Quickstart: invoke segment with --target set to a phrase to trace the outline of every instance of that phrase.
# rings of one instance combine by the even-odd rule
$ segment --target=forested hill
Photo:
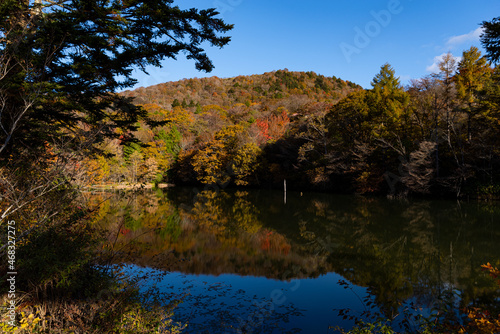
[[[310,189],[339,192],[403,195],[413,194],[497,196],[500,192],[500,99],[500,69],[492,67],[475,47],[463,53],[463,61],[454,65],[454,58],[449,55],[440,64],[441,72],[412,82],[409,86],[403,87],[391,66],[385,63],[374,77],[371,89],[363,89],[358,85],[333,77],[326,77],[310,72],[292,72],[285,70],[256,75],[222,79],[215,77],[199,79],[186,79],[120,93],[142,107],[149,120],[163,122],[161,127],[145,120],[137,122],[135,131],[124,133],[117,129],[115,139],[107,139],[101,147],[101,152],[110,153],[84,164],[95,182],[106,184],[166,182],[221,188],[229,186],[282,187],[286,178],[289,189]]]
[[[295,111],[307,103],[322,102],[332,103],[347,95],[351,91],[362,88],[359,85],[333,77],[327,77],[311,72],[292,72],[285,69],[259,75],[243,76],[222,79],[217,77],[186,79],[175,82],[169,82],[144,88],[142,87],[132,91],[126,91],[120,94],[129,97],[134,97],[137,104],[156,104],[160,107],[170,109],[176,106],[180,106],[184,108],[208,105],[217,105],[223,107],[230,107],[240,103],[248,105],[253,104],[253,109],[268,108],[277,105],[285,106],[289,111]]]
[[[298,157],[303,127],[310,119],[322,119],[335,104],[353,92],[362,90],[362,86],[334,77],[327,77],[311,72],[291,72],[286,69],[257,75],[221,79],[216,77],[187,79],[119,93],[125,97],[132,98],[135,104],[141,106],[153,121],[169,121],[167,125],[153,128],[144,122],[138,123],[138,129],[133,133],[123,133],[119,139],[107,140],[101,149],[113,158],[101,158],[88,163],[94,183],[115,183],[160,182],[218,184],[229,185],[273,186],[283,182],[283,177],[292,177],[297,171],[293,166]],[[308,185],[310,181],[302,180],[294,185]],[[264,151],[275,149],[279,151],[268,154]],[[138,142],[127,142],[131,138],[137,138]]]

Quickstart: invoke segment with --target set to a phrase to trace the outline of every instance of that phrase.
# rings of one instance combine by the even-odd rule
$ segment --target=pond
[[[354,321],[339,314],[340,310],[349,310],[349,315],[362,316],[365,311],[379,312],[385,317],[403,320],[415,312],[427,315],[444,292],[451,291],[457,307],[484,301],[492,303],[498,298],[494,284],[481,269],[481,265],[489,262],[498,266],[500,258],[500,206],[489,203],[445,201],[395,200],[315,193],[288,192],[285,202],[283,192],[268,190],[199,191],[191,188],[172,188],[164,190],[98,195],[98,200],[103,201],[99,220],[110,232],[109,241],[122,257],[117,261],[128,264],[128,272],[167,273],[160,280],[148,282],[175,299],[183,300],[174,311],[174,320],[188,325],[184,333],[334,333],[334,326],[351,327]]]

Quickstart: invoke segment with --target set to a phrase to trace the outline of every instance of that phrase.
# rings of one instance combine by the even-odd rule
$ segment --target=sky
[[[410,79],[422,78],[436,70],[439,57],[450,51],[458,60],[463,51],[475,45],[483,51],[479,38],[481,31],[480,23],[500,16],[500,0],[448,1],[413,0],[244,0],[177,0],[173,3],[182,8],[217,8],[226,23],[234,24],[234,29],[227,34],[233,38],[227,46],[221,49],[203,45],[216,68],[210,73],[196,71],[193,60],[187,60],[181,53],[176,60],[168,59],[163,62],[163,68],[148,68],[149,76],[137,70],[134,75],[139,81],[135,88],[188,78],[217,76],[221,79],[244,75],[260,74],[286,68],[291,71],[311,71],[327,76],[333,76],[356,83],[369,89],[371,81],[385,63],[389,63],[395,70],[403,85],[408,84]]]

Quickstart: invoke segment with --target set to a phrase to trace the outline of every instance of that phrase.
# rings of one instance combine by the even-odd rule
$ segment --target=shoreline
[[[165,183],[160,183],[156,185],[151,183],[138,183],[136,184],[114,184],[96,185],[92,185],[83,187],[83,189],[92,191],[95,190],[131,190],[146,189],[161,188],[159,189],[175,187],[175,184]]]

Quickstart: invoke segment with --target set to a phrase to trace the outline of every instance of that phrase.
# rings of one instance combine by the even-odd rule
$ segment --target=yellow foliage
[[[228,126],[215,133],[215,136],[214,136],[216,140],[222,140],[226,145],[234,142],[238,139],[238,135],[239,135],[243,134],[246,129],[247,128],[243,125],[241,124],[238,124],[234,125]]]
[[[87,175],[89,180],[88,184],[96,184],[100,183],[104,181],[106,177],[108,177],[110,172],[110,168],[105,158],[100,156],[96,159],[88,158],[82,161],[82,165]]]
[[[192,160],[192,165],[194,170],[197,174],[197,180],[205,184],[209,184],[224,183],[228,181],[229,176],[223,167],[227,157],[227,153],[223,141],[219,140],[213,140],[203,149],[198,151],[194,156]]]
[[[216,115],[224,119],[225,118],[227,117],[227,110],[217,105],[207,105],[202,107],[202,113],[205,114]]]
[[[240,148],[241,137],[245,133],[246,127],[240,123],[236,125],[228,126],[217,132],[214,137],[204,148],[200,150],[194,155],[191,163],[195,172],[198,173],[197,180],[205,184],[223,184],[230,181],[231,177],[235,176],[239,184],[246,184],[243,180],[252,170],[251,165],[256,161],[256,157],[260,150],[255,144],[245,144]]]
[[[167,151],[165,145],[160,141],[155,141],[151,142],[147,142],[148,146],[143,149],[145,159],[154,158],[158,166],[159,171],[162,172],[167,171],[170,166],[172,162],[173,158]]]
[[[183,130],[184,131],[188,130],[195,122],[195,118],[191,112],[181,107],[175,107],[172,111],[168,111],[166,115],[166,120],[171,122],[178,126],[178,128]]]
[[[15,334],[22,333],[34,333],[39,326],[38,325],[42,318],[37,317],[32,313],[28,315],[24,312],[21,312],[21,318],[19,321],[18,326],[11,326],[6,319],[2,319],[2,321],[0,324],[0,329],[2,333],[11,333]],[[2,317],[5,318],[5,315]]]
[[[237,151],[233,159],[232,170],[235,177],[235,181],[236,185],[247,185],[248,183],[247,178],[252,175],[258,166],[258,157],[261,153],[261,149],[254,143],[247,143]]]

